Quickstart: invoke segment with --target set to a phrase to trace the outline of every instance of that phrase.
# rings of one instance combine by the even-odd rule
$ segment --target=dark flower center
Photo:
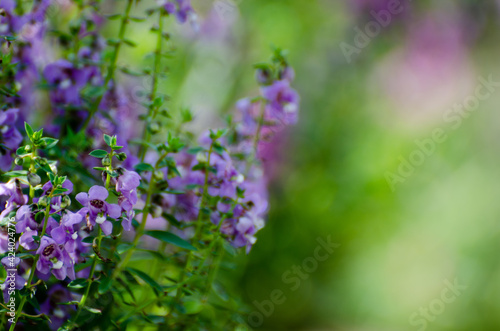
[[[100,209],[104,206],[104,202],[102,200],[94,199],[95,200],[91,200],[90,203],[92,206],[98,209]]]
[[[48,246],[44,248],[43,252],[43,256],[49,256],[53,254],[51,253],[53,253],[55,249],[55,245],[53,244],[52,244],[48,245]]]

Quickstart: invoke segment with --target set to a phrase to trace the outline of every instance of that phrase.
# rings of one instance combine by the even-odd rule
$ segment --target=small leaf
[[[107,145],[111,147],[113,146],[112,141],[112,137],[106,134],[104,134],[104,140]]]
[[[124,243],[120,244],[119,244],[117,248],[117,252],[120,254],[122,254],[128,250],[132,247],[132,245]]]
[[[132,268],[127,268],[128,271],[138,276],[139,277],[150,286],[154,290],[156,294],[161,293],[163,292],[163,288],[152,278],[147,274],[139,270]]]
[[[104,278],[100,283],[98,289],[99,294],[102,294],[107,292],[111,286],[112,284],[113,279],[111,278]]]
[[[104,15],[107,19],[112,20],[117,19],[122,17],[122,14],[118,13],[119,14]]]
[[[82,239],[83,244],[84,243],[93,243],[93,241],[95,237],[89,236]]]
[[[136,47],[137,45],[136,43],[131,40],[127,39],[123,39],[122,41],[126,44],[132,47]]]
[[[108,155],[108,152],[100,149],[96,149],[98,150],[93,150],[93,151],[89,153],[89,155],[98,158],[103,158]]]
[[[56,303],[59,305],[77,305],[77,306],[79,305],[79,301],[75,301],[77,300],[73,301],[66,302],[60,303]]]
[[[40,307],[38,302],[36,298],[35,297],[31,297],[29,296],[28,295],[27,300],[35,309],[40,310]]]
[[[32,140],[34,132],[30,125],[26,122],[25,123],[25,129],[29,139]]]
[[[84,288],[86,286],[87,280],[88,279],[81,278],[80,279],[76,279],[70,282],[68,285],[69,288],[76,288],[74,289]]]
[[[20,170],[16,171],[12,171],[4,173],[3,176],[10,177],[19,177],[26,176],[28,173],[28,171],[23,170]]]
[[[138,163],[134,168],[139,172],[148,171],[153,172],[154,170],[154,169],[150,164],[144,163]]]
[[[43,149],[49,149],[53,147],[57,144],[59,140],[54,138],[45,137],[40,140],[46,142],[46,147],[42,148]]]
[[[151,231],[146,231],[145,234],[164,242],[169,243],[188,250],[194,250],[192,251],[198,250],[188,242],[185,240],[181,238],[176,235],[166,231],[154,230],[149,230]]]
[[[23,146],[19,147],[16,151],[16,155],[19,156],[23,156],[28,154],[27,152],[26,154],[25,147],[26,146]]]
[[[86,306],[83,307],[83,308],[92,313],[97,314],[102,314],[101,310],[93,308]]]
[[[135,22],[142,22],[146,20],[146,18],[137,17],[133,16],[130,16],[129,19]]]

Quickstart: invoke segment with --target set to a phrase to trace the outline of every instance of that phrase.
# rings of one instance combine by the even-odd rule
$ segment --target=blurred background
[[[295,87],[301,95],[300,123],[277,137],[273,158],[268,165],[272,173],[270,213],[266,227],[259,233],[257,243],[249,255],[236,258],[237,267],[224,273],[228,281],[243,297],[253,315],[252,326],[264,330],[336,330],[340,331],[403,330],[500,330],[500,203],[500,139],[499,86],[485,86],[481,79],[500,82],[500,2],[484,1],[286,0],[194,1],[195,8],[199,8],[201,34],[178,48],[187,55],[171,65],[173,78],[168,81],[168,90],[178,95],[180,103],[192,107],[199,123],[216,111],[223,115],[231,111],[235,100],[255,93],[252,64],[268,57],[270,44],[289,49],[289,58],[296,71]],[[314,255],[319,238],[329,238],[339,245],[326,261],[319,261],[314,271],[307,273],[294,292],[294,283],[283,281],[283,274]],[[259,309],[277,288],[286,298],[265,311]],[[459,287],[448,290],[450,283]],[[478,88],[485,96],[479,99]]]
[[[447,1],[373,0],[192,0],[199,20],[187,28],[172,21],[169,27],[176,50],[161,88],[171,96],[171,109],[191,108],[195,115],[193,130],[207,126],[216,127],[233,111],[237,99],[258,94],[252,64],[268,59],[273,45],[289,50],[289,60],[296,70],[295,87],[301,95],[300,123],[277,136],[265,165],[270,173],[271,206],[267,225],[258,235],[258,241],[248,256],[226,257],[226,269],[220,271],[225,283],[240,294],[250,313],[249,325],[261,330],[399,331],[404,330],[500,330],[500,203],[496,202],[500,194],[500,112],[500,48],[500,2],[464,0]],[[140,68],[151,63],[144,55],[155,47],[155,37],[147,24],[138,24],[128,38],[141,41],[143,46],[128,50],[120,58],[121,63]],[[319,241],[331,241],[337,245],[324,262],[316,259]],[[148,82],[135,81],[138,95]],[[109,8],[109,15],[119,9]]]

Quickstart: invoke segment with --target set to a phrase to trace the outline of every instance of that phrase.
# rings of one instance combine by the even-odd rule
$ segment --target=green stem
[[[85,292],[81,299],[79,304],[78,305],[78,309],[74,319],[75,324],[76,323],[81,312],[89,295],[90,290],[93,280],[93,278],[97,264],[99,258],[98,258],[97,254],[93,253],[95,254],[93,260],[88,278],[88,284],[86,288]],[[102,236],[102,232],[100,227],[98,227],[98,239],[97,250],[100,251],[101,242]]]
[[[129,21],[130,12],[133,4],[134,0],[128,0],[126,10],[121,22],[120,29],[119,28],[118,42],[114,45],[115,49],[113,55],[104,83],[104,88],[107,88],[109,83],[113,77],[116,68],[116,64],[123,39],[125,35],[126,27]],[[91,119],[97,111],[101,101],[105,93],[101,93],[97,98],[93,104],[88,116],[85,121],[80,131],[85,131],[89,124]]]
[[[29,172],[32,173],[36,173],[35,164],[34,158],[36,157],[36,149],[34,143],[32,146],[32,150],[30,164]],[[28,180],[29,186],[29,197],[28,204],[31,204],[33,200],[34,196],[34,189],[30,182]]]
[[[11,325],[9,329],[9,331],[14,331],[18,320],[21,314],[27,299],[27,296],[23,296],[22,298],[15,317],[14,321]],[[39,259],[39,255],[37,254],[33,260],[33,264],[30,271],[30,274],[29,278],[27,282],[27,287],[30,288],[35,274],[36,269],[36,265]],[[45,210],[45,215],[43,228],[40,236],[40,240],[45,234],[47,225],[50,213],[51,204],[49,202]],[[51,197],[53,189],[49,195],[49,197]]]
[[[163,11],[160,11],[159,14],[158,31],[157,42],[155,51],[154,62],[154,68],[152,80],[152,88],[150,96],[150,105],[148,111],[147,121],[144,128],[142,140],[150,142],[151,135],[148,129],[149,124],[156,118],[157,112],[157,108],[159,108],[154,105],[154,101],[156,98],[158,86],[158,74],[160,69],[161,59],[162,46],[163,30]],[[147,151],[147,145],[141,145],[141,162],[143,162]]]
[[[194,238],[195,242],[198,241],[201,234],[201,232],[203,221],[203,209],[206,201],[208,186],[208,181],[211,156],[213,149],[213,142],[212,142],[209,149],[208,153],[207,162],[207,167],[205,171],[204,183],[202,195],[200,203],[200,208],[197,221],[196,230]]]
[[[155,185],[154,175],[152,175],[151,178],[148,189],[147,194],[145,205],[143,209],[142,221],[141,222],[132,243],[132,247],[127,251],[127,254],[120,264],[116,268],[113,273],[111,279],[115,279],[119,273],[123,268],[129,261],[134,251],[138,244],[139,240],[142,236],[147,222],[147,217],[150,211],[150,206],[151,200]]]
[[[205,289],[204,299],[205,301],[208,296],[210,292],[211,288],[216,276],[218,269],[223,257],[223,251],[219,253],[217,252],[219,251],[221,246],[222,246],[220,242],[220,236],[213,241],[217,243],[217,244],[215,248],[215,257],[210,266],[208,278],[207,285]]]
[[[207,168],[205,172],[204,184],[203,189],[202,195],[200,203],[200,207],[197,219],[196,230],[195,234],[193,238],[195,243],[199,241],[200,236],[203,222],[203,210],[207,194],[208,186],[208,181],[210,162],[211,155],[213,147],[213,142],[212,142],[209,149],[208,153],[207,162]],[[194,255],[193,251],[189,251],[185,267],[182,271],[181,276],[179,281],[180,283],[184,282],[186,275],[186,271],[190,270],[193,260]],[[182,292],[179,287],[176,294],[176,300],[179,301],[182,296]]]
[[[264,119],[266,102],[264,101],[260,101],[262,102],[261,107],[261,109],[259,117],[258,126],[255,135],[254,139],[253,148],[255,155],[257,155],[257,150],[258,144],[260,137],[260,133],[263,125]]]
[[[78,305],[78,309],[74,319],[75,325],[81,312],[85,305],[87,299],[89,295],[92,284],[95,271],[99,258],[98,254],[94,252],[94,257],[92,263],[90,272],[88,278],[87,277],[88,283],[83,296],[82,296]],[[98,227],[97,243],[97,252],[100,252],[101,247],[102,235],[102,231],[100,226],[96,226]],[[111,148],[111,152],[109,153],[110,163],[106,168],[110,171],[113,169],[112,166],[114,152]],[[111,177],[109,173],[107,173],[105,187],[108,191],[110,185],[110,181]]]

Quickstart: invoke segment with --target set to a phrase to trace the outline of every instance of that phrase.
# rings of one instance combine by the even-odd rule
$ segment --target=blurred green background
[[[173,22],[170,26],[177,56],[169,61],[168,77],[162,88],[172,96],[171,108],[190,107],[197,116],[193,129],[220,125],[222,116],[231,113],[236,99],[256,94],[252,64],[269,58],[271,44],[289,50],[289,60],[296,70],[295,87],[301,95],[300,122],[277,137],[274,158],[268,166],[272,173],[270,184],[270,213],[266,227],[259,233],[257,243],[249,255],[236,257],[236,268],[221,271],[225,282],[239,292],[251,312],[262,314],[262,323],[254,323],[258,330],[337,330],[341,331],[402,330],[500,330],[500,204],[496,201],[500,195],[500,141],[499,86],[493,87],[478,105],[459,110],[466,100],[474,100],[477,88],[482,88],[480,77],[500,82],[500,4],[494,1],[398,1],[400,12],[391,15],[387,26],[376,29],[356,54],[346,58],[340,43],[356,46],[357,35],[376,20],[371,12],[381,13],[392,1],[378,0],[265,0],[192,1],[199,14],[199,33]],[[340,246],[292,291],[290,284],[283,281],[282,275],[315,254],[317,239],[329,237]],[[270,299],[276,288],[287,298],[266,316],[254,305]],[[132,31],[130,38],[154,47],[154,36],[143,23]],[[121,60],[140,66],[145,49],[130,50]],[[448,290],[448,283],[458,282],[461,289],[458,294]],[[431,140],[436,129],[446,137],[439,141]],[[426,154],[415,141],[430,142]],[[388,178],[399,178],[394,186]]]

